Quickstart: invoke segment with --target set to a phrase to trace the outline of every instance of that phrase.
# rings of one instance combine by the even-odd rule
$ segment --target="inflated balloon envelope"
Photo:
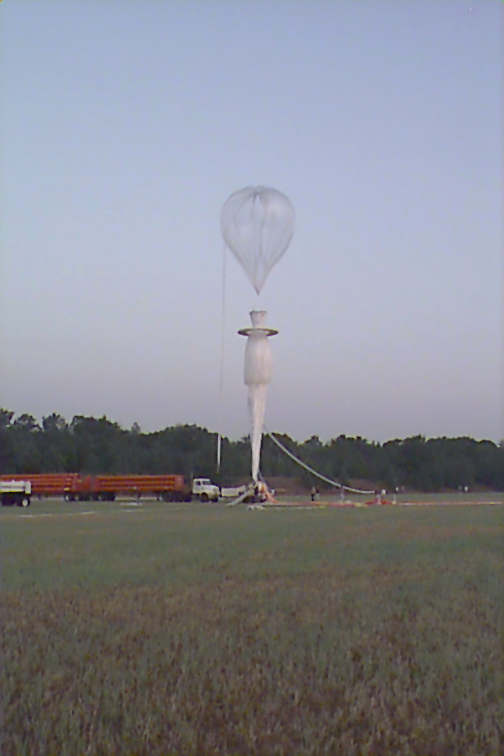
[[[294,226],[294,209],[289,199],[276,189],[265,187],[247,187],[233,193],[224,204],[221,214],[221,227],[224,241],[245,271],[258,295],[270,271],[286,251],[292,238]],[[248,388],[248,400],[251,419],[252,477],[254,483],[258,481],[260,454],[267,389],[272,370],[272,358],[268,338],[278,332],[265,326],[266,311],[251,311],[252,328],[243,329],[238,332],[248,338],[245,356],[244,381]]]
[[[295,218],[294,209],[288,197],[274,188],[260,187],[247,187],[232,193],[223,206],[221,213],[221,231],[226,244],[245,271],[258,295],[259,294],[271,270],[285,252],[292,238]]]

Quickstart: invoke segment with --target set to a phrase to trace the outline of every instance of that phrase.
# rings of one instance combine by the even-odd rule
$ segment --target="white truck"
[[[194,478],[192,488],[192,499],[197,498],[202,502],[206,502],[210,501],[217,502],[220,496],[220,488],[216,485],[212,483],[210,479],[206,478]]]
[[[194,478],[192,486],[192,499],[196,498],[203,502],[207,502],[209,501],[216,502],[220,499],[234,499],[243,494],[246,490],[246,486],[224,488],[220,488],[207,478]]]
[[[2,480],[0,483],[0,493],[1,503],[3,506],[16,505],[26,507],[30,505],[31,501],[31,481],[17,480]]]

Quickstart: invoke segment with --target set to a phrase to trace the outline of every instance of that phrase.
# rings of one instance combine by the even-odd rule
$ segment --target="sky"
[[[135,421],[146,433],[179,424],[196,424],[236,439],[248,434],[249,424],[243,373],[244,340],[236,331],[249,325],[250,309],[266,309],[268,325],[280,331],[271,341],[275,366],[266,409],[266,426],[301,441],[317,434],[323,441],[343,434],[381,441],[413,435],[504,439],[503,260],[503,94],[504,3],[497,0],[42,0],[4,0],[0,6],[1,247],[0,266],[0,405],[17,413],[106,416],[128,429]],[[289,196],[297,217],[290,248],[273,269],[259,297],[221,238],[220,214],[223,203],[234,190],[257,185],[274,187]]]

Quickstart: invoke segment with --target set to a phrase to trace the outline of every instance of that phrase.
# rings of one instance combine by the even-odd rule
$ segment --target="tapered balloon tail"
[[[267,388],[267,384],[251,384],[248,388],[248,401],[251,423],[252,474],[253,482],[257,482],[259,473],[262,437],[265,412]]]
[[[247,337],[244,365],[244,382],[248,387],[248,401],[251,420],[252,475],[253,481],[257,483],[259,471],[262,433],[264,420],[267,386],[271,379],[272,369],[272,354],[268,338],[278,333],[275,329],[267,328],[264,323],[266,315],[266,311],[252,311],[250,315],[253,327],[239,330],[239,334]]]

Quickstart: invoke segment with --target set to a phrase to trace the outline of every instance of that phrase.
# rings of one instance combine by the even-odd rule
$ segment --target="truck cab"
[[[208,478],[194,478],[192,488],[192,498],[197,498],[202,502],[206,502],[210,501],[217,502],[220,495],[220,490],[218,486],[212,483],[212,481]]]
[[[3,506],[16,505],[26,507],[30,505],[31,501],[31,480],[2,480],[0,483],[0,493],[1,503]]]

